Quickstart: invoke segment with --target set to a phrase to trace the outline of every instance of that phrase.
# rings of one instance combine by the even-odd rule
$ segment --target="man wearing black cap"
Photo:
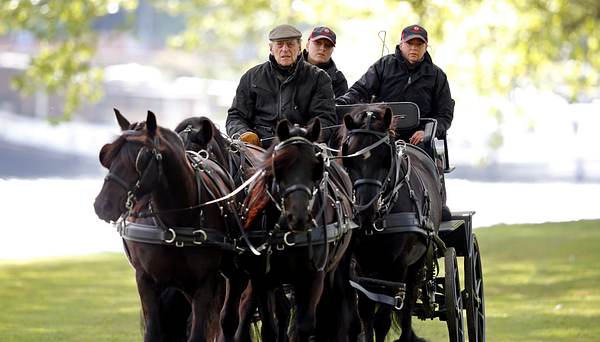
[[[304,59],[310,63],[326,71],[331,78],[333,90],[336,97],[343,95],[347,92],[348,88],[347,81],[343,73],[339,70],[331,57],[336,45],[336,35],[334,31],[327,27],[323,26],[319,26],[314,28],[309,37],[306,45],[306,49],[303,52]]]
[[[403,29],[400,44],[396,46],[395,54],[385,55],[372,65],[367,71],[349,90],[346,94],[336,99],[336,104],[347,104],[377,102],[400,102],[409,101],[418,104],[422,118],[433,118],[437,120],[437,126],[436,137],[440,138],[444,136],[452,121],[455,101],[451,97],[450,89],[446,74],[437,66],[433,63],[431,57],[427,51],[428,37],[427,31],[419,25],[411,25]],[[423,143],[424,133],[423,126],[415,131],[400,137],[416,145]],[[448,209],[444,204],[444,219],[449,219],[450,213]],[[441,172],[442,185],[445,189],[443,179],[443,172]],[[446,197],[444,188],[443,195],[444,203]]]
[[[291,122],[304,126],[314,117],[320,118],[322,127],[335,125],[335,111],[334,96],[330,78],[326,72],[311,64],[304,61],[300,53],[301,45],[301,32],[291,25],[279,25],[269,32],[270,48],[269,61],[251,68],[241,78],[231,107],[228,111],[226,122],[227,133],[232,137],[239,136],[241,140],[267,148],[271,143],[277,122],[283,119],[287,119]],[[323,130],[321,140],[325,142],[330,134],[329,130]]]

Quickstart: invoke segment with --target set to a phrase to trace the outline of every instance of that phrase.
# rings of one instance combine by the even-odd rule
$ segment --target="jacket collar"
[[[269,62],[272,70],[287,78],[291,77],[296,75],[302,67],[304,59],[301,53],[294,64],[291,68],[284,68],[279,65],[273,55],[269,53]]]
[[[328,70],[331,68],[336,68],[335,61],[334,63],[333,58],[330,58],[328,62],[314,65],[316,66],[323,70],[327,71]],[[306,49],[304,49],[302,53],[302,55],[305,61],[308,62],[308,53]]]
[[[422,66],[434,65],[433,64],[430,54],[427,50],[424,55],[423,60],[417,63],[417,65],[413,68],[409,68],[416,71],[417,70],[422,69]],[[409,69],[408,64],[409,66],[409,64],[402,55],[399,45],[396,45],[395,54],[394,52],[395,57],[399,60],[406,69]]]

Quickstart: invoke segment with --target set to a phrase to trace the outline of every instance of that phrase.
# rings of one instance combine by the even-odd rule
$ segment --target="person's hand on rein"
[[[418,130],[420,131],[417,131],[411,136],[409,141],[411,144],[416,145],[422,142],[423,140],[424,135],[424,131],[422,130]]]
[[[244,133],[240,136],[240,140],[247,143],[260,147],[260,140],[257,134],[249,131]]]

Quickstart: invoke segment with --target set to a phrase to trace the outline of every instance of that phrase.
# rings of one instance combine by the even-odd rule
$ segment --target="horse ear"
[[[155,114],[151,111],[149,110],[147,114],[146,125],[146,126],[149,136],[153,137],[156,133],[157,129],[157,124]]]
[[[118,109],[114,108],[113,109],[119,125],[122,131],[124,131],[128,129],[130,125],[130,122],[122,115]]]
[[[206,145],[213,137],[213,127],[212,122],[208,119],[204,118],[202,119],[201,119],[199,123],[200,129],[195,133],[193,137],[193,141],[201,145]]]
[[[383,122],[385,127],[388,128],[391,126],[393,115],[392,111],[390,107],[386,107],[385,110],[385,112],[383,118]]]
[[[307,138],[308,140],[313,142],[318,140],[321,132],[321,123],[319,118],[314,118],[309,124],[307,128]]]
[[[283,119],[285,120],[280,121],[277,126],[276,131],[277,136],[281,142],[282,141],[287,140],[290,136],[290,127],[289,122],[287,119]]]
[[[110,149],[111,144],[105,144],[101,149],[99,155],[99,160],[102,166],[108,169],[110,169],[110,164],[107,159],[107,155]]]
[[[345,114],[343,118],[344,126],[345,126],[347,130],[352,130],[356,128],[356,126],[353,120],[352,115],[348,114]]]

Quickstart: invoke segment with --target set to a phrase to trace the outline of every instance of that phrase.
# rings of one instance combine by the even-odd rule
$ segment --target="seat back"
[[[384,105],[390,107],[394,116],[396,117],[397,122],[396,129],[407,130],[418,128],[420,120],[420,111],[418,106],[412,102],[383,102],[381,103],[372,103],[369,105]],[[336,105],[336,111],[338,122],[342,122],[344,115],[359,107],[366,105],[368,104],[362,104],[342,105]]]

